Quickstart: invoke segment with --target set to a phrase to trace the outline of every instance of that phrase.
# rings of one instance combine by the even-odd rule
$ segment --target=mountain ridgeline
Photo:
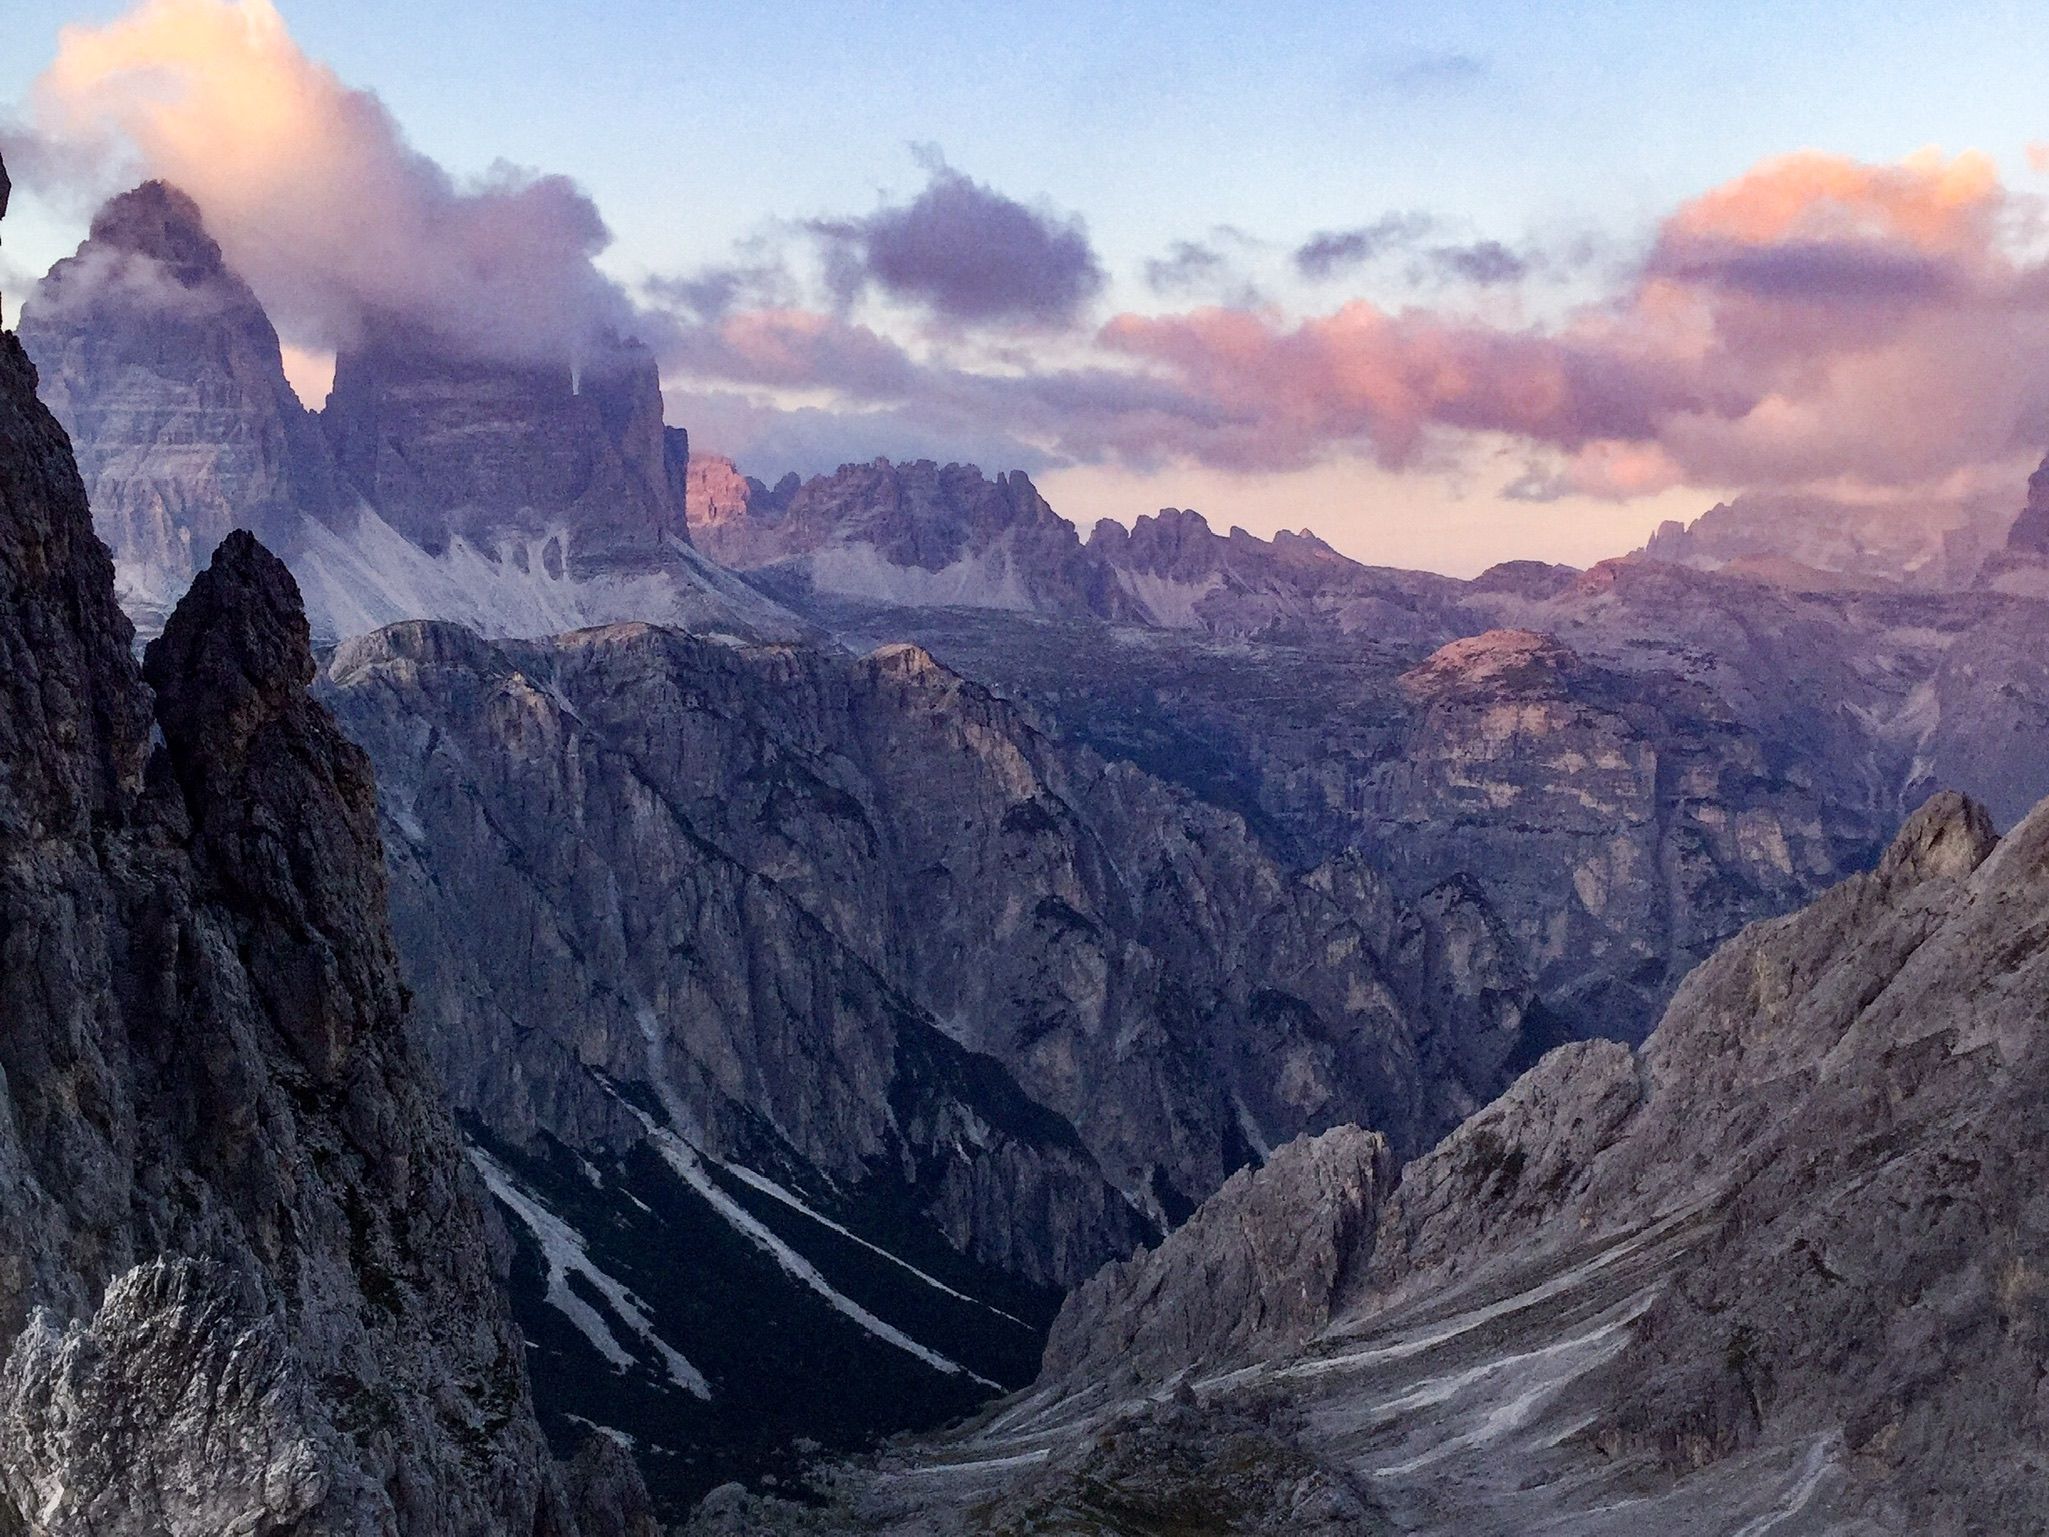
[[[316,637],[328,641],[422,614],[457,619],[492,634],[544,633],[612,619],[649,619],[757,635],[798,634],[802,625],[692,550],[682,503],[689,451],[683,433],[665,428],[653,358],[637,343],[610,339],[584,358],[544,362],[470,357],[419,331],[377,325],[336,360],[333,389],[323,411],[305,410],[286,378],[279,340],[260,304],[205,230],[198,206],[176,189],[152,181],[107,203],[76,254],[56,265],[23,306],[21,340],[42,371],[47,400],[76,443],[100,533],[112,551],[123,602],[151,632],[230,528],[249,527],[284,555],[304,592]]]

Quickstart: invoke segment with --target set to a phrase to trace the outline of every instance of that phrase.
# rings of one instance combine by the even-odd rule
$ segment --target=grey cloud
[[[1426,214],[1412,212],[1388,214],[1368,225],[1319,232],[1297,248],[1292,259],[1301,275],[1314,280],[1329,279],[1394,251],[1408,247],[1431,231],[1433,223]]]
[[[714,321],[741,309],[783,302],[790,297],[791,285],[788,271],[780,261],[737,262],[706,267],[690,274],[655,276],[643,285],[647,298],[656,305],[702,321]]]
[[[1213,247],[1199,242],[1183,240],[1175,242],[1166,256],[1149,260],[1144,268],[1147,284],[1157,294],[1182,294],[1208,286],[1231,272],[1228,258]]]
[[[843,300],[873,287],[953,321],[1059,323],[1073,320],[1104,286],[1105,276],[1081,221],[1030,207],[937,161],[925,188],[910,202],[886,206],[863,218],[815,221],[810,227],[827,245],[828,277]]]
[[[1668,243],[1653,254],[1649,269],[1658,275],[1698,282],[1758,298],[1832,304],[1861,304],[1876,301],[1927,301],[1950,297],[1969,280],[1943,259],[1910,248],[1871,241],[1835,240],[1788,240],[1769,245],[1691,239]]]
[[[1473,284],[1489,286],[1522,280],[1532,269],[1531,259],[1496,240],[1484,240],[1468,244],[1436,247],[1429,254],[1429,261],[1440,274]]]

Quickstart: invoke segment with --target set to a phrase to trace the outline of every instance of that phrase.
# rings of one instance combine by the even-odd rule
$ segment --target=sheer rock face
[[[1842,752],[1861,780],[1884,771],[1868,736],[1834,740],[1849,712],[1833,709],[1798,741],[1754,727],[1715,687],[1665,670],[1622,666],[1520,625],[1482,631],[1418,655],[1417,643],[1359,635],[1339,645],[1207,640],[1181,633],[1005,621],[1002,616],[925,614],[910,626],[945,663],[1024,702],[1060,733],[1241,813],[1271,848],[1304,865],[1355,847],[1410,904],[1457,884],[1483,897],[1499,922],[1508,962],[1529,971],[1542,1004],[1567,1032],[1641,1039],[1684,972],[1749,921],[1787,910],[1876,856],[1890,813],[1871,803],[1882,791],[1804,757]],[[1994,734],[1958,715],[1956,729],[1980,732],[2015,788],[2027,784],[2029,732]],[[850,632],[858,644],[893,631],[895,612]],[[1814,669],[1835,677],[1822,640]],[[2014,699],[1992,701],[2011,721]]]
[[[784,1202],[754,1206],[819,1271],[917,1340],[1009,1386],[1028,1379],[1060,1288],[1173,1221],[1275,1142],[1370,1117],[1413,1152],[1488,1098],[1535,1050],[1542,1033],[1505,935],[1476,887],[1455,881],[1405,904],[1357,857],[1291,872],[1234,817],[1039,733],[1020,712],[904,645],[861,658],[802,648],[724,645],[639,625],[495,645],[451,625],[406,625],[344,644],[329,664],[322,693],[378,765],[400,946],[426,1040],[458,1104],[505,1165],[510,1215],[527,1230],[557,1218],[647,1303],[648,1328],[710,1380],[708,1402],[632,1375],[607,1396],[561,1365],[583,1347],[537,1284],[522,1315],[534,1337],[567,1336],[536,1359],[544,1418],[560,1406],[679,1455],[651,1460],[669,1500],[762,1468],[736,1415],[791,1413],[790,1433],[839,1446],[851,1429],[900,1429],[970,1408],[977,1394],[913,1361],[904,1400],[881,1390],[906,1359],[775,1271],[740,1285],[754,1259],[706,1243],[735,1222],[662,1174],[679,1163],[746,1196],[764,1175],[849,1231],[947,1281],[946,1297],[863,1258]],[[870,1392],[844,1409],[822,1401],[815,1362],[850,1336]],[[686,1288],[657,1261],[683,1244],[700,1261]],[[817,1330],[803,1360],[780,1360],[774,1344]]]
[[[251,538],[230,539],[150,660],[163,742],[151,751],[152,708],[62,431],[34,397],[35,373],[13,336],[0,337],[0,1028],[0,1328],[9,1341],[0,1415],[0,1528],[41,1532],[212,1531],[231,1513],[255,1531],[482,1533],[572,1531],[528,1405],[521,1353],[492,1277],[473,1191],[445,1113],[403,1034],[366,764],[302,692],[311,664],[289,579]]]
[[[1864,853],[1854,833],[1709,691],[1668,677],[1638,677],[1593,665],[1547,635],[1500,629],[1450,643],[1398,679],[1406,716],[1387,756],[1360,784],[1359,835],[1405,885],[1469,872],[1484,883],[1545,995],[1576,1033],[1640,1038],[1679,978],[1746,920],[1795,906]]]
[[[532,1021],[537,1034],[625,1079],[646,1074],[640,1008],[663,1020],[679,1081],[696,1104],[715,1091],[762,1110],[836,1178],[876,1144],[841,1114],[804,1113],[803,1057],[744,1045],[767,1005],[707,990],[699,975],[785,990],[783,948],[872,973],[895,1000],[1006,1067],[1032,1098],[1070,1120],[1115,1183],[1175,1219],[1267,1144],[1370,1115],[1400,1148],[1417,1149],[1484,1100],[1528,1051],[1534,1022],[1507,943],[1477,891],[1454,883],[1409,906],[1357,858],[1292,875],[1233,817],[1039,734],[1017,711],[905,646],[856,661],[789,649],[717,646],[646,628],[627,627],[496,650],[446,630],[394,629],[342,650],[329,672],[337,711],[378,760],[400,873],[400,933],[439,1037],[480,1053],[446,1068],[453,1082],[520,1132],[521,1100],[487,1083],[503,1067],[489,1020]],[[1032,1275],[1072,1282],[1090,1247],[1057,1233],[1003,1239],[985,1224],[975,1242],[1012,1244]],[[564,934],[559,966],[500,965],[536,932]],[[854,1102],[878,1103],[884,1078],[838,1074]],[[693,958],[710,945],[754,948],[753,960]],[[713,899],[732,918],[683,917]]]
[[[337,358],[335,383],[322,417],[343,474],[388,523],[433,556],[458,537],[487,550],[514,532],[557,541],[555,558],[578,574],[658,567],[672,542],[689,541],[683,506],[688,447],[665,434],[655,359],[639,344],[621,343],[580,363],[524,364],[451,357],[415,339],[383,334]]]
[[[1296,1350],[1330,1322],[1350,1274],[1371,1253],[1371,1237],[1395,1170],[1390,1148],[1380,1135],[1348,1125],[1290,1143],[1260,1167],[1240,1171],[1156,1248],[1107,1268],[1070,1295],[1047,1342],[1042,1379],[1083,1387],[1091,1376],[1133,1374],[1143,1383]]]
[[[41,370],[46,398],[73,438],[99,531],[113,549],[121,599],[142,630],[152,634],[221,539],[234,527],[251,529],[282,555],[297,576],[316,637],[329,642],[405,618],[450,617],[495,634],[539,634],[631,617],[752,635],[801,635],[804,624],[691,550],[683,511],[688,439],[664,424],[654,360],[636,344],[617,344],[573,367],[452,359],[420,339],[377,336],[338,359],[334,391],[322,416],[304,411],[285,378],[279,340],[255,295],[224,261],[190,198],[152,182],[106,204],[76,256],[56,265],[24,307],[23,340]]]
[[[720,455],[700,454],[691,457],[687,473],[686,510],[693,541],[723,564],[736,569],[748,569],[777,560],[781,554],[779,533],[771,520],[786,509],[789,497],[799,482],[796,476],[787,477],[789,484],[772,490],[760,481],[742,475],[733,460]]]
[[[241,526],[288,547],[302,515],[332,521],[340,507],[331,458],[321,432],[285,380],[277,336],[256,297],[225,263],[189,197],[152,181],[107,203],[75,256],[58,263],[24,306],[21,335],[45,382],[45,401],[71,434],[98,531],[113,551],[123,601],[157,624],[228,531]]]

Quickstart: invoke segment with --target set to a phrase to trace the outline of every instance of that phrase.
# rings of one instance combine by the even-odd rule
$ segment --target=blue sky
[[[1534,224],[1586,220],[1620,232],[1766,155],[1804,145],[1885,160],[1929,144],[2012,153],[2049,130],[2041,102],[2049,7],[2019,4],[1252,4],[753,3],[437,4],[429,0],[283,0],[280,8],[305,50],[385,98],[418,146],[456,170],[480,170],[499,158],[574,175],[591,190],[619,237],[619,262],[653,268],[710,256],[764,218],[842,212],[916,180],[907,145],[936,143],[956,165],[1018,197],[1044,197],[1083,214],[1113,264],[1137,263],[1166,240],[1224,222],[1281,239],[1407,206],[1448,212],[1505,237]],[[0,63],[0,99],[16,101],[51,56],[62,24],[111,18],[126,7],[10,0],[10,45]]]
[[[1107,280],[1099,312],[1160,307],[1141,279],[1146,261],[1226,225],[1264,243],[1269,273],[1306,237],[1404,211],[1426,212],[1450,238],[1552,246],[1592,241],[1618,261],[1632,260],[1672,208],[1774,155],[1802,148],[1887,164],[1925,146],[1989,151],[2012,187],[2033,187],[2023,147],[2049,132],[2039,74],[2049,50],[2049,6],[2012,4],[1198,4],[659,3],[442,5],[426,0],[279,0],[297,46],[385,103],[413,144],[461,178],[503,160],[576,179],[616,236],[602,266],[627,282],[729,261],[737,243],[800,220],[856,217],[915,196],[927,178],[913,147],[934,145],[962,175],[1028,205],[1082,218]],[[1096,510],[1129,516],[1183,483],[1244,502],[1249,526],[1276,525],[1297,498],[1483,499],[1505,535],[1472,535],[1475,550],[1576,555],[1712,497],[1697,483],[1621,507],[1507,506],[1479,479],[1375,462],[1332,480],[1342,454],[1289,479],[1225,466],[1071,465],[1067,483]],[[0,59],[0,103],[22,104],[67,22],[103,23],[126,7],[9,0],[9,47]],[[30,202],[8,231],[15,267],[37,269],[76,240],[78,210]],[[1316,294],[1269,290],[1294,316],[1362,297],[1391,308],[1421,302],[1397,271],[1375,270]],[[1398,505],[1383,517],[1345,508],[1312,519],[1364,554],[1401,554]],[[1581,294],[1572,283],[1518,305],[1513,324]],[[1490,294],[1456,301],[1486,314]]]

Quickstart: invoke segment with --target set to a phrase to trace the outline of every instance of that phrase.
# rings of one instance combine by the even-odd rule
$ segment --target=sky
[[[1192,504],[1218,526],[1309,527],[1360,559],[1468,573],[1507,557],[1594,561],[1723,498],[1768,490],[1874,502],[2012,502],[2049,440],[2049,270],[2042,262],[2049,6],[2010,4],[1245,4],[607,3],[183,0],[91,5],[9,0],[0,135],[19,188],[0,263],[10,322],[32,277],[75,245],[97,199],[148,173],[183,184],[274,315],[305,394],[369,317],[396,314],[480,354],[575,353],[627,332],[656,349],[673,420],[764,478],[886,454],[1024,467],[1077,523]]]

